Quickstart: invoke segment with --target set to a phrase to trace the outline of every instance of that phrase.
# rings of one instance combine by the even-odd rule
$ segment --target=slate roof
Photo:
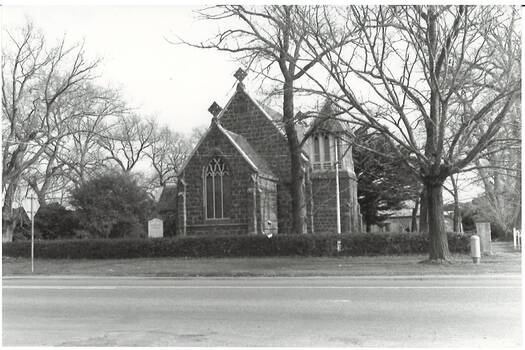
[[[215,118],[218,122],[219,129],[228,137],[245,157],[249,163],[252,163],[254,170],[259,171],[266,175],[275,179],[278,179],[271,170],[266,161],[258,155],[245,138],[226,129],[220,125],[220,120],[239,90],[241,89],[246,95],[263,113],[276,127],[282,136],[286,139],[286,135],[284,130],[284,126],[282,120],[282,114],[275,110],[259,102],[250,96],[250,95],[244,88],[242,84],[238,84],[236,92],[232,94],[229,100],[225,106],[218,114]],[[210,126],[202,136],[192,151],[183,164],[178,175],[182,174],[184,170],[196,151],[204,140],[212,128],[213,121]],[[298,137],[301,139],[306,131],[306,127],[298,123],[296,129],[298,133]],[[304,159],[308,161],[308,154],[303,150],[302,154]]]
[[[178,193],[176,184],[168,184],[163,187],[162,191],[158,200],[157,206],[158,212],[166,211],[174,209],[177,201],[177,197]]]
[[[339,113],[333,105],[328,99],[321,109],[318,116],[314,120],[312,124],[309,129],[316,127],[319,131],[334,132],[347,132],[353,134],[350,124],[339,119],[329,118],[336,115]]]
[[[242,136],[231,131],[227,130],[223,127],[219,125],[219,129],[225,133],[232,142],[241,153],[245,157],[251,162],[257,171],[263,174],[271,177],[277,179],[275,175],[272,171],[268,164],[252,147],[246,139]]]
[[[259,106],[263,109],[272,120],[276,126],[280,129],[283,134],[285,134],[283,119],[282,113],[281,113],[270,107],[260,102],[259,101]],[[296,123],[296,129],[298,136],[299,139],[302,139],[305,133],[306,133],[307,127],[301,123]]]

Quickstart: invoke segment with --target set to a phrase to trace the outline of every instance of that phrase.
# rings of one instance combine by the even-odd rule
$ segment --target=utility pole
[[[339,162],[338,147],[337,136],[334,135],[335,161],[336,159],[335,165],[336,187],[336,221],[337,234],[341,236],[341,230],[340,197],[339,174]],[[341,241],[342,240],[338,239],[337,244],[337,251],[340,252],[341,250]]]

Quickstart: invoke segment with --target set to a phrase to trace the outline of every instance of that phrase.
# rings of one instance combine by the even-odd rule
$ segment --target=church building
[[[242,82],[246,74],[240,68],[235,75],[239,82],[233,95],[223,109],[214,102],[209,110],[212,115],[211,124],[189,156],[179,175],[177,189],[177,235],[279,234],[290,233],[292,225],[290,153],[280,114],[256,101],[246,90]],[[359,232],[361,223],[357,195],[357,185],[352,156],[352,147],[348,141],[352,134],[346,123],[331,117],[333,111],[328,102],[310,125],[310,129],[297,125],[300,140],[307,131],[310,135],[303,147],[303,165],[307,174],[304,186],[307,210],[307,232],[315,234]]]

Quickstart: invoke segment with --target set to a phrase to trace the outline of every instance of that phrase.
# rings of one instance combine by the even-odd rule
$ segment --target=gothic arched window
[[[318,133],[313,136],[313,170],[320,170],[324,169],[327,170],[331,169],[335,160],[333,140],[334,140],[333,136],[327,133]]]
[[[207,165],[204,170],[205,179],[204,184],[204,189],[205,215],[206,219],[220,219],[229,217],[231,185],[230,187],[231,179],[225,163],[220,157],[214,157]]]
[[[331,169],[331,156],[333,151],[331,145],[331,138],[329,134],[324,134],[323,137],[323,147],[324,151],[323,158],[323,169]]]

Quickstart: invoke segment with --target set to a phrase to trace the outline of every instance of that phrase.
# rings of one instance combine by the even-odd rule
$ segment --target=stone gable
[[[288,232],[291,228],[291,207],[290,184],[290,174],[291,160],[286,137],[283,134],[270,118],[259,108],[242,88],[238,88],[230,103],[225,108],[221,115],[220,120],[225,129],[232,131],[244,137],[250,144],[257,154],[265,160],[270,167],[272,171],[280,179],[277,187],[279,228],[284,232]]]
[[[230,137],[232,133],[213,123],[210,129],[194,151],[191,157],[185,166],[178,189],[181,189],[178,208],[178,221],[185,224],[179,226],[179,234],[195,235],[208,234],[228,235],[237,234],[261,233],[268,229],[262,225],[265,218],[272,218],[271,214],[277,211],[276,188],[276,181],[263,172],[258,172],[250,162]],[[204,193],[205,169],[212,159],[218,156],[225,162],[228,174],[231,181],[230,190],[227,194],[228,200],[229,214],[227,218],[219,219],[207,219],[205,213]],[[278,223],[274,222],[270,229],[277,231]]]
[[[186,184],[185,188],[186,194],[186,228],[187,234],[205,234],[211,232],[222,234],[245,234],[248,229],[247,210],[249,206],[248,190],[251,186],[250,180],[251,174],[255,172],[239,152],[235,148],[224,134],[216,126],[211,128],[196,150],[184,169],[183,178]],[[232,180],[231,187],[231,205],[230,210],[231,214],[228,219],[214,220],[206,220],[203,200],[204,196],[203,191],[204,169],[214,156],[219,156],[224,159]],[[181,209],[178,213],[182,216]]]
[[[290,189],[291,160],[286,137],[277,122],[254,100],[245,91],[240,83],[235,93],[223,110],[215,106],[214,120],[208,132],[193,152],[181,175],[183,185],[179,185],[178,214],[179,232],[190,235],[207,234],[230,234],[291,233],[292,211]],[[334,169],[313,169],[311,163],[305,185],[307,204],[307,220],[308,232],[317,234],[336,233],[336,186]],[[228,218],[210,220],[205,218],[204,187],[204,168],[216,154],[226,161],[232,179],[230,200],[231,214]],[[341,216],[341,228],[343,233],[357,232],[360,228],[359,207],[357,201],[357,184],[353,168],[351,148],[347,148],[349,152],[345,156],[345,165],[339,176],[339,189]],[[312,144],[307,142],[305,149],[308,153],[313,151]],[[339,123],[336,129],[327,132],[339,132]]]

